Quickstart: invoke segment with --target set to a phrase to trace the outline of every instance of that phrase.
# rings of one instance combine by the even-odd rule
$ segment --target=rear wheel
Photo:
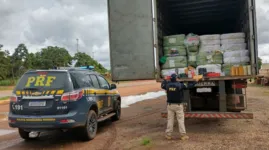
[[[34,140],[38,138],[39,137],[39,133],[38,132],[38,136],[33,138],[29,137],[29,134],[30,132],[24,130],[19,128],[18,130],[20,137],[26,140]]]
[[[112,121],[116,121],[120,119],[121,115],[121,104],[119,100],[117,100],[115,113],[116,113],[112,118],[111,117]]]
[[[96,135],[97,131],[98,124],[97,119],[97,115],[95,111],[91,110],[90,110],[88,114],[87,119],[85,126],[81,128],[82,141],[83,140],[88,141],[94,139]]]

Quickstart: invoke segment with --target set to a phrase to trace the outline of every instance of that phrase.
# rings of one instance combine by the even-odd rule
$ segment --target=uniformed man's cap
[[[176,80],[177,76],[176,74],[172,74],[171,76],[171,80]]]

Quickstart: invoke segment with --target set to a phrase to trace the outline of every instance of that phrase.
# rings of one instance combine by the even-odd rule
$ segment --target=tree
[[[79,52],[77,53],[76,53],[73,59],[77,60],[76,64],[75,65],[76,67],[83,66],[88,66],[86,65],[94,66],[96,71],[100,73],[105,73],[107,70],[100,64],[90,56],[85,53]]]
[[[258,70],[260,70],[262,65],[262,60],[259,56],[258,58]]]
[[[17,48],[15,50],[11,57],[12,71],[15,73],[12,75],[19,77],[17,76],[21,76],[29,67],[28,54],[28,50],[26,46],[22,43],[20,44],[19,44]]]
[[[10,69],[11,65],[10,62],[9,51],[5,50],[4,52],[2,49],[3,45],[0,44],[0,79],[2,80],[6,79],[9,75],[10,73]]]
[[[68,51],[64,48],[59,47],[55,46],[56,47],[50,46],[46,47],[48,48],[43,48],[41,51],[40,55],[38,54],[36,55],[37,59],[39,56],[41,59],[41,66],[39,66],[43,69],[47,69],[52,68],[55,66],[60,67],[64,67],[68,66],[72,64],[72,58]]]

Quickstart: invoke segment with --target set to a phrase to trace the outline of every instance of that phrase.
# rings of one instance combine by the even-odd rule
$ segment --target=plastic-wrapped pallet
[[[196,71],[197,74],[199,72],[199,68],[206,68],[207,72],[221,73],[222,71],[221,67],[222,68],[221,64],[206,64],[208,65],[203,65],[197,66]]]
[[[245,43],[245,39],[243,38],[238,38],[236,39],[222,39],[221,42],[222,45],[227,44],[244,44]]]
[[[184,46],[185,35],[184,34],[181,34],[177,35],[165,36],[163,39],[163,44],[165,47],[168,46]]]
[[[245,34],[243,32],[240,32],[236,33],[232,33],[222,34],[220,37],[221,40],[228,39],[244,39],[245,38]]]
[[[201,45],[220,45],[221,43],[220,39],[216,40],[201,40]]]
[[[184,41],[185,46],[188,47],[195,46],[199,46],[200,42],[199,36],[192,33],[189,33],[186,37],[186,39]]]
[[[249,51],[247,50],[237,50],[235,51],[228,51],[224,52],[224,58],[233,57],[240,57],[249,56]]]
[[[199,53],[195,52],[188,52],[188,65],[194,67],[198,66],[197,65],[197,54]]]
[[[176,73],[176,69],[163,69],[161,72],[161,76],[163,77],[170,76],[175,73]]]
[[[222,49],[221,48],[221,46],[219,45],[201,45],[199,51],[200,52],[210,52],[214,51]]]
[[[182,68],[178,68],[177,70],[177,74],[185,74],[185,70],[188,68],[186,67]]]
[[[162,67],[163,69],[178,68],[182,68],[187,67],[187,57],[185,56],[176,56],[174,57],[167,57],[165,64],[164,63]]]
[[[250,57],[248,56],[243,56],[241,57],[228,57],[224,58],[224,64],[239,64],[246,63],[250,62]]]
[[[240,44],[222,44],[221,46],[221,50],[224,51],[228,51],[241,50],[246,49],[246,43],[242,43]]]
[[[223,54],[219,51],[215,51],[211,52],[199,52],[199,54],[197,56],[197,65],[215,64],[222,64],[223,62]]]
[[[167,56],[186,56],[187,54],[185,47],[186,46],[171,46],[167,47],[164,47],[164,55]]]
[[[211,35],[201,35],[199,36],[201,41],[206,40],[220,40],[220,34],[213,34]]]

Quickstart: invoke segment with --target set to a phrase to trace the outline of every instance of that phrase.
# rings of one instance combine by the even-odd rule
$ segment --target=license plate
[[[29,102],[29,106],[35,107],[36,106],[46,106],[46,101],[31,101],[33,102]]]
[[[208,93],[212,92],[212,89],[210,88],[197,88],[197,93]]]
[[[195,86],[197,87],[210,86],[216,86],[216,82],[212,81],[206,81],[202,82],[198,82]]]

